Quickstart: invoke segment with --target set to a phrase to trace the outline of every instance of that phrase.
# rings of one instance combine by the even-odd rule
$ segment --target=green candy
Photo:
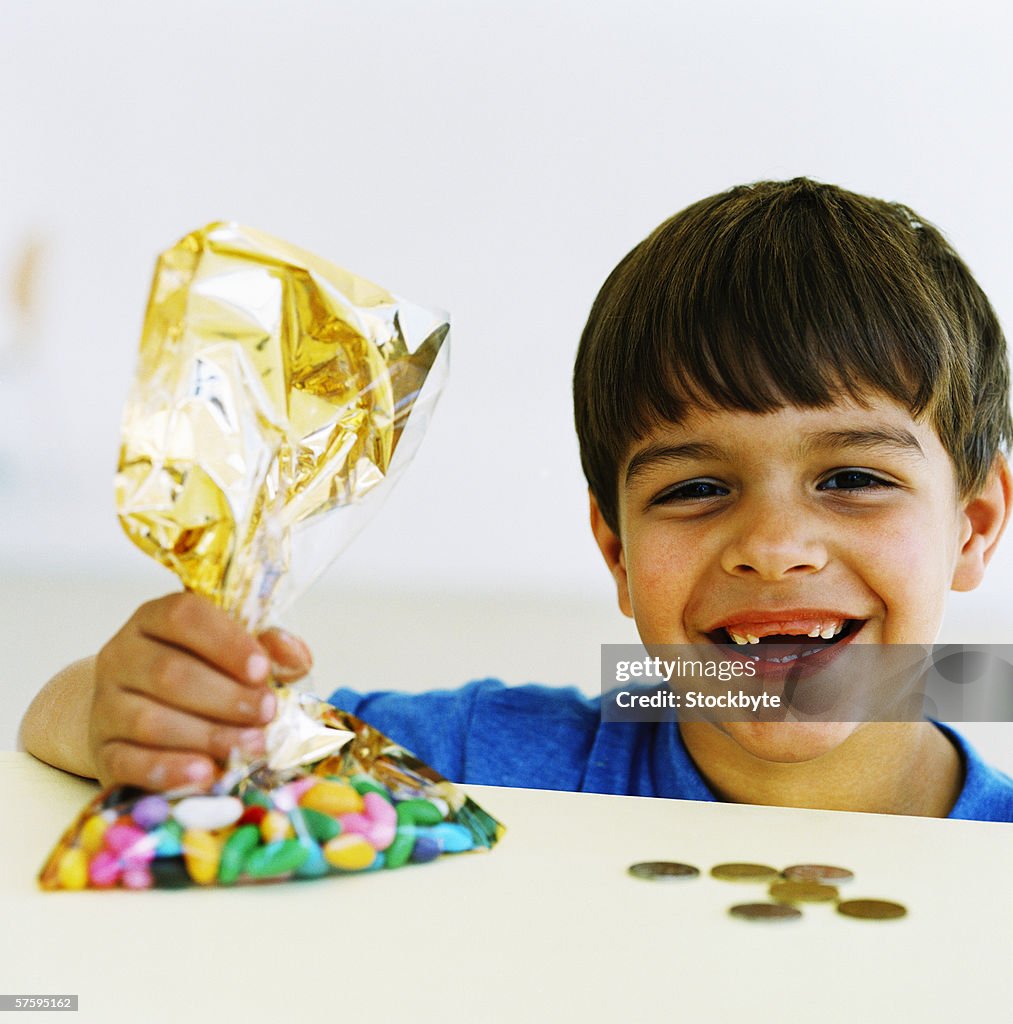
[[[410,857],[415,844],[416,837],[414,831],[406,828],[398,827],[395,838],[384,854],[386,868],[396,868],[404,865]]]
[[[424,799],[416,799],[403,800],[396,805],[398,825],[413,825],[428,826],[440,823],[443,819],[441,812],[435,805]]]
[[[322,812],[309,808],[297,808],[298,813],[302,818],[306,826],[306,830],[317,843],[323,844],[342,833],[342,827],[340,821]],[[290,815],[295,825],[296,810]]]
[[[273,842],[253,850],[249,855],[245,864],[245,873],[254,878],[266,878],[287,874],[301,867],[309,855],[309,849],[297,838]]]
[[[347,780],[358,793],[363,796],[368,792],[373,792],[383,797],[388,803],[392,802],[391,796],[387,789],[380,784],[364,775],[356,775]]]
[[[223,884],[232,884],[236,882],[250,853],[258,844],[260,840],[259,830],[256,825],[248,824],[237,829],[226,842],[222,851],[217,879]]]
[[[270,799],[262,792],[252,787],[248,787],[242,795],[241,799],[245,806],[249,806],[253,805],[262,807],[266,809],[272,809],[274,805]]]

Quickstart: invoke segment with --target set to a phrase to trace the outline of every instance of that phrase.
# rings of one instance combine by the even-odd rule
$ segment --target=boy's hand
[[[120,632],[100,652],[95,663],[95,683],[88,730],[88,746],[99,779],[104,785],[129,784],[160,791],[186,785],[210,786],[235,745],[253,755],[264,751],[264,727],[273,717],[276,702],[268,683],[272,676],[288,681],[303,676],[311,666],[311,655],[303,642],[279,630],[270,630],[255,638],[206,598],[190,593],[169,595],[141,606]]]

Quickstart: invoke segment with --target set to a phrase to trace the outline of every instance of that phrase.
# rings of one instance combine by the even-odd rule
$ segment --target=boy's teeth
[[[806,635],[810,638],[821,638],[825,640],[833,639],[843,631],[846,620],[829,620],[825,622],[818,622]],[[756,644],[760,642],[760,638],[751,632],[738,633],[728,628],[728,633],[733,642],[737,645]]]

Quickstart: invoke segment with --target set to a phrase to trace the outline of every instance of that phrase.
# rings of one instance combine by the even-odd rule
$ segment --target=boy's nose
[[[756,510],[741,520],[722,552],[721,563],[725,571],[734,576],[753,576],[768,581],[776,581],[788,576],[798,576],[820,571],[828,562],[828,552],[824,543],[808,529],[804,521],[786,510]]]

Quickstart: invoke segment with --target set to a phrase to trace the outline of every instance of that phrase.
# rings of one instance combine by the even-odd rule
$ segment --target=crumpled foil
[[[158,260],[143,329],[137,373],[124,413],[116,498],[121,525],[137,546],[175,572],[186,587],[210,598],[254,632],[264,629],[346,546],[410,459],[424,431],[446,372],[448,321],[314,255],[262,233],[233,223],[216,223],[186,236]],[[266,756],[252,760],[236,750],[211,795],[189,790],[165,794],[165,816],[147,829],[152,813],[134,812],[142,792],[109,791],[93,801],[63,837],[39,876],[43,888],[168,886],[173,858],[178,878],[199,884],[320,875],[495,844],[503,827],[437,774],[371,727],[296,687],[274,683],[279,708],[267,731]],[[327,805],[325,793],[347,783],[328,844],[314,840],[302,799]],[[254,843],[252,805],[281,816]],[[355,835],[372,841],[375,859],[367,866]],[[228,864],[221,878],[208,870],[216,851]],[[168,821],[180,843],[152,838]],[[192,823],[207,819],[219,827],[201,830]],[[188,821],[192,847],[203,853],[187,856]],[[322,835],[333,827],[313,818]]]

